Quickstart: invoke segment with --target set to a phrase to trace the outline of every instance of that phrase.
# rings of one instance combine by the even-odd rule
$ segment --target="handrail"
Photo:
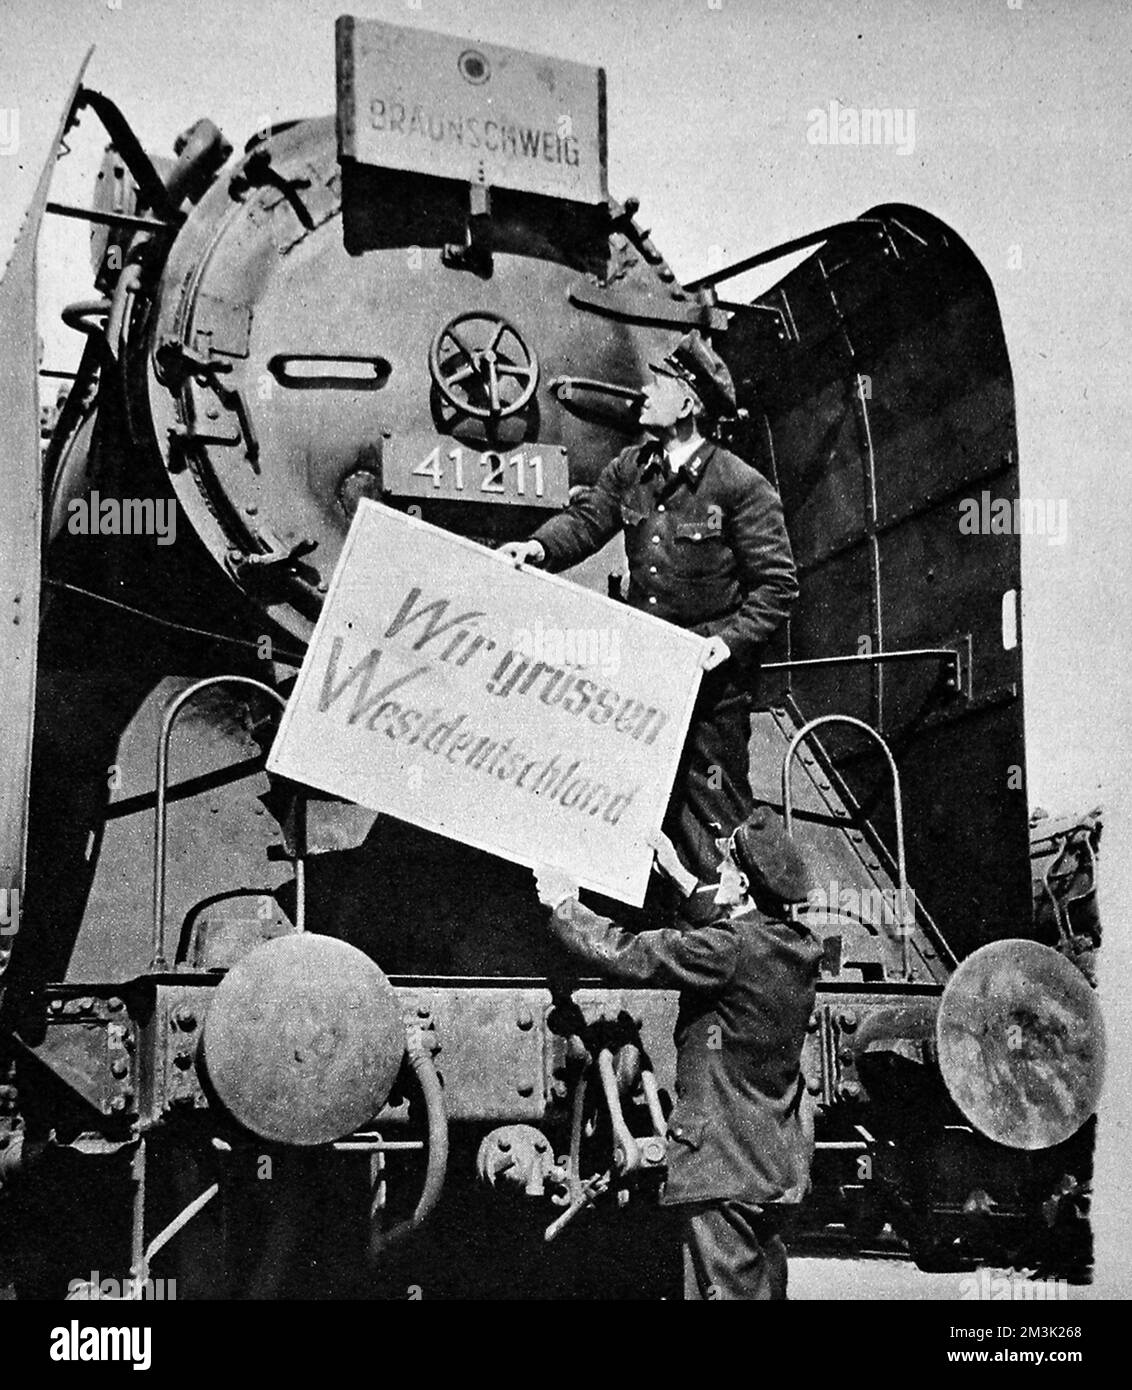
[[[165,888],[167,848],[167,789],[169,749],[173,727],[183,708],[203,690],[223,683],[249,686],[273,698],[283,710],[287,702],[279,692],[264,683],[249,677],[232,675],[204,678],[187,687],[171,701],[163,716],[157,751],[154,853],[152,944],[149,974],[167,973],[170,967],[165,957]],[[293,858],[296,893],[295,925],[298,932],[305,931],[306,798],[304,793],[298,797],[295,833],[296,850]]]
[[[860,218],[853,221],[836,223],[754,254],[720,270],[715,271],[683,284],[686,291],[693,292],[712,287],[726,280],[795,252],[849,233],[870,232],[875,235],[883,235],[884,224],[880,219]]]
[[[816,728],[833,723],[847,724],[866,733],[879,744],[887,760],[892,777],[896,836],[897,875],[902,917],[906,916],[908,899],[901,784],[895,759],[884,737],[868,723],[847,715],[832,714],[816,717],[805,724],[796,733],[788,746],[782,765],[782,784],[784,828],[787,835],[792,834],[793,801],[789,775],[790,765],[800,745]],[[901,923],[901,971],[904,982],[911,979],[909,947],[909,923],[905,919]]]

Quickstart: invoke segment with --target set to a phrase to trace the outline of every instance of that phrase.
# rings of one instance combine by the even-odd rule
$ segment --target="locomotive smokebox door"
[[[448,36],[343,16],[336,23],[338,141],[340,160],[588,204],[603,204],[607,197],[605,80],[604,69]]]
[[[382,970],[360,950],[333,938],[305,933],[275,939],[257,948],[230,970],[219,987],[204,1024],[203,1047],[208,1080],[226,1109],[247,1129],[267,1140],[306,1146],[337,1141],[372,1119],[387,1099],[404,1055],[405,1037],[398,998]]]

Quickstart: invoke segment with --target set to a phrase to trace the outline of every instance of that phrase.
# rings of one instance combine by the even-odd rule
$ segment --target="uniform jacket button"
[[[655,605],[657,602],[657,598],[654,596],[650,596],[648,599],[649,604]]]
[[[658,512],[663,513],[666,509],[664,504],[659,504],[657,508]]]

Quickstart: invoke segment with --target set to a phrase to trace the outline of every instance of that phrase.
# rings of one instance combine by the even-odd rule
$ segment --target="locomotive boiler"
[[[768,658],[751,740],[751,784],[812,852],[826,891],[803,909],[826,947],[804,1066],[817,1135],[814,1190],[795,1238],[903,1242],[926,1268],[983,1260],[1088,1265],[1079,1200],[1087,1185],[1100,1047],[1093,997],[1059,936],[1032,920],[1023,739],[1018,536],[962,537],[956,519],[964,499],[1017,495],[1013,386],[992,285],[967,246],[930,214],[884,205],[683,285],[638,219],[636,201],[608,195],[604,73],[496,46],[343,18],[337,26],[337,114],[258,131],[238,156],[208,119],[189,127],[168,159],[145,152],[116,104],[78,81],[59,129],[95,117],[110,137],[89,208],[49,202],[50,159],[5,277],[3,569],[5,616],[3,858],[11,914],[0,944],[0,1161],[3,1281],[33,1297],[85,1291],[86,1270],[177,1280],[181,1295],[448,1292],[663,1289],[670,1272],[640,1255],[653,1222],[673,1064],[673,994],[555,981],[529,871],[265,773],[263,761],[359,499],[376,499],[490,546],[524,536],[638,434],[635,407],[648,364],[697,326],[732,366],[741,408],[724,437],[781,491],[803,594]],[[63,314],[83,340],[81,360],[39,445],[33,246],[45,212],[90,222],[93,288]],[[751,304],[722,299],[719,288],[741,271],[803,249],[811,255]],[[617,554],[587,562],[581,580],[617,595]]]

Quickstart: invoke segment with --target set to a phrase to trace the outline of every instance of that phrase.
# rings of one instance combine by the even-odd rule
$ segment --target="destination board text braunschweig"
[[[540,129],[490,118],[450,116],[428,110],[419,104],[407,105],[403,102],[382,98],[373,98],[370,102],[370,125],[376,131],[429,140],[436,144],[456,145],[467,150],[483,149],[509,158],[537,160],[574,167],[579,165],[579,147],[575,135],[562,135],[552,129]]]

